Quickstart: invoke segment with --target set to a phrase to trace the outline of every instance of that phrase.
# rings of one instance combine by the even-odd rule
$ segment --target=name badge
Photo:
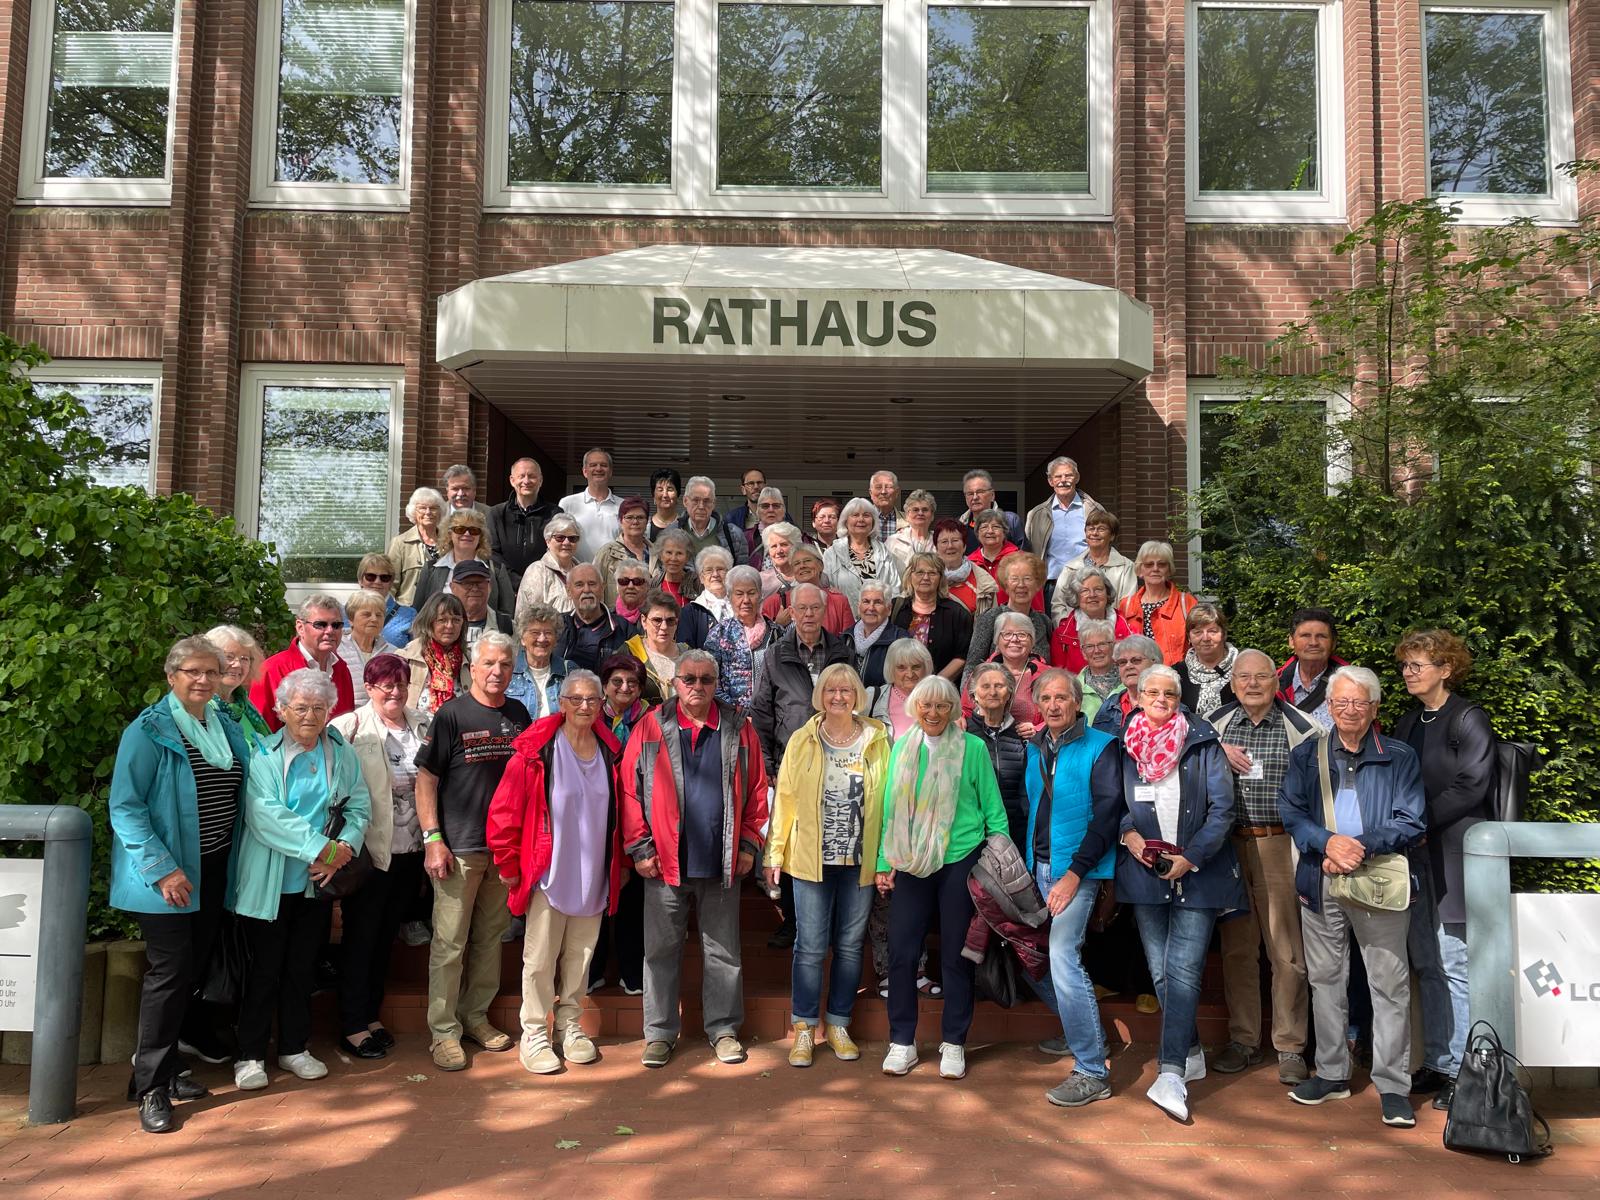
[[[1263,763],[1259,760],[1253,760],[1248,770],[1242,777],[1247,780],[1260,781],[1264,780],[1264,768]]]
[[[1136,785],[1134,798],[1136,803],[1154,805],[1156,801],[1156,787],[1149,785]]]

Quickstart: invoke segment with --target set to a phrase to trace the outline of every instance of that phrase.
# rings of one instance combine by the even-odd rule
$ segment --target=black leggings
[[[342,922],[338,999],[342,1035],[349,1037],[367,1030],[379,1018],[393,946],[410,899],[424,876],[422,851],[393,855],[387,871],[375,871],[358,891],[340,901]]]
[[[942,1036],[945,1042],[964,1046],[974,1011],[974,964],[961,955],[967,930],[975,911],[967,887],[968,877],[982,850],[980,846],[958,861],[948,863],[923,879],[900,871],[895,874],[888,921],[889,975],[888,1011],[892,1043],[915,1044],[919,1002],[917,970],[927,932],[936,912],[940,922],[941,972],[943,991]]]

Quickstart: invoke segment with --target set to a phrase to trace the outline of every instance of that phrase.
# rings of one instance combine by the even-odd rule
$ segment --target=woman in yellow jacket
[[[792,972],[792,1015],[795,1037],[788,1061],[797,1068],[811,1065],[819,1020],[824,955],[833,951],[824,1039],[840,1060],[855,1061],[860,1052],[847,1030],[860,977],[864,937],[872,903],[881,823],[881,803],[890,750],[888,734],[879,722],[861,715],[867,707],[867,694],[855,670],[840,662],[821,671],[811,698],[816,714],[793,734],[784,751],[777,782],[766,855],[766,879],[773,888],[786,871],[794,882],[796,930]]]

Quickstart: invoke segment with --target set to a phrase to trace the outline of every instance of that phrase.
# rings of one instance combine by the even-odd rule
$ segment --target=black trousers
[[[310,1032],[310,1012],[315,973],[315,962],[327,922],[326,902],[295,893],[280,896],[277,920],[241,919],[251,957],[240,1008],[238,1027],[239,1060],[266,1060],[275,1013],[278,1026],[277,1046],[280,1057],[305,1051]]]
[[[177,1047],[195,983],[211,955],[223,917],[230,849],[224,848],[201,857],[197,912],[189,913],[139,914],[138,919],[145,945],[148,968],[141,986],[138,1041],[133,1063],[133,1091],[138,1098],[157,1087],[166,1087],[185,1067]]]
[[[423,855],[422,851],[393,855],[387,871],[375,871],[360,890],[340,901],[342,925],[338,996],[342,1034],[347,1037],[364,1031],[379,1020],[393,945],[411,898],[423,877]]]
[[[590,979],[594,985],[606,981],[608,962],[613,951],[617,962],[619,982],[625,987],[636,990],[643,989],[644,927],[643,922],[644,880],[634,872],[621,889],[617,914],[603,917],[591,966]]]
[[[974,1011],[974,964],[962,956],[967,929],[975,910],[967,888],[968,877],[980,854],[980,846],[958,861],[948,863],[927,877],[919,878],[901,871],[895,874],[888,921],[889,969],[888,1013],[892,1043],[915,1044],[919,1002],[917,979],[918,964],[932,919],[937,914],[940,922],[941,980],[943,990],[942,1041],[964,1046]]]

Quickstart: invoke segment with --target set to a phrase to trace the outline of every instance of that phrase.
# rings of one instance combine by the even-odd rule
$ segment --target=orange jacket
[[[1197,603],[1195,597],[1172,585],[1166,599],[1151,617],[1152,636],[1162,650],[1165,663],[1170,666],[1181,662],[1187,649],[1187,616]],[[1118,613],[1136,633],[1144,628],[1143,605],[1145,590],[1142,584],[1135,592],[1121,601],[1117,607]]]

